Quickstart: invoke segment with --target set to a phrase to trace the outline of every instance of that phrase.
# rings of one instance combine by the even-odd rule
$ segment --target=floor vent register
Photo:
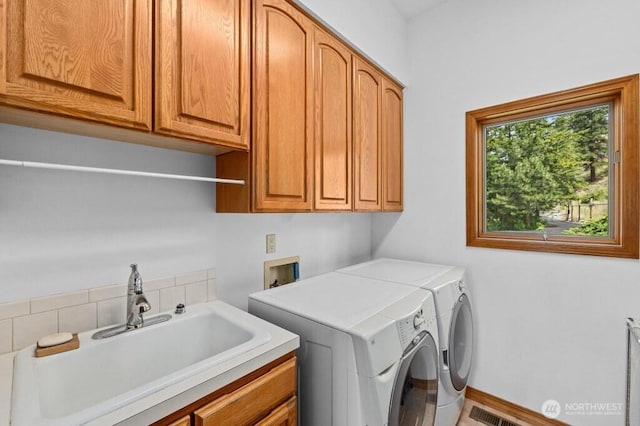
[[[476,406],[473,406],[469,415],[469,418],[476,420],[484,424],[492,426],[520,426],[519,424],[508,420],[487,411]]]

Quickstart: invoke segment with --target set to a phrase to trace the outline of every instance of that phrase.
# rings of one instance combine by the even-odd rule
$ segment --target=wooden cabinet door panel
[[[254,182],[254,205],[257,210],[310,210],[312,206],[312,142],[313,86],[311,69],[312,65],[312,35],[313,27],[310,20],[284,0],[258,0],[255,5],[254,92],[253,97],[254,125],[253,166],[255,171]]]
[[[221,397],[194,412],[195,426],[233,426],[252,425],[269,414],[277,406],[284,403],[295,393],[297,384],[296,377],[296,359],[292,358],[272,370],[266,374],[235,391]]]
[[[297,426],[297,401],[295,396],[288,401],[277,408],[273,411],[265,418],[255,425],[257,426]]]
[[[375,69],[357,58],[354,58],[354,105],[353,115],[354,137],[354,210],[381,210],[381,184],[380,175],[381,169],[381,83],[381,77]]]
[[[191,421],[190,416],[187,415],[167,425],[168,426],[189,426],[191,425]]]
[[[6,13],[0,14],[0,30],[7,39],[0,47],[0,101],[7,104],[145,129],[151,129],[152,0],[110,0],[98,1],[76,0],[17,0],[5,3]]]
[[[217,142],[236,147],[248,148],[249,134],[249,50],[250,0],[164,0],[157,3],[157,22],[155,79],[156,101],[156,131],[179,136],[184,136],[206,141]]]
[[[352,210],[352,175],[351,76],[351,52],[333,37],[316,27],[314,46],[315,90],[315,210]]]
[[[382,133],[383,141],[382,145],[383,159],[383,211],[402,211],[403,207],[403,114],[402,104],[403,100],[402,88],[383,78],[383,96]]]

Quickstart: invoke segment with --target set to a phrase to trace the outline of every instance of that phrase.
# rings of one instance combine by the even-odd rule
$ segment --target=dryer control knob
[[[465,288],[465,285],[463,281],[461,279],[458,283],[458,287],[459,291],[463,292]]]
[[[420,328],[420,327],[425,321],[424,317],[419,313],[418,313],[414,316],[413,321],[413,325],[416,330]]]

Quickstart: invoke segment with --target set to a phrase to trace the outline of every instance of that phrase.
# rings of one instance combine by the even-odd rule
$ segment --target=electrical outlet
[[[274,234],[267,234],[266,237],[266,253],[268,254],[277,252],[276,251],[276,235]]]

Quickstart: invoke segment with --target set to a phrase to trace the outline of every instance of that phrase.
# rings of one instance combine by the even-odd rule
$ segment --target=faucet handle
[[[136,297],[135,301],[135,305],[137,308],[140,314],[147,312],[151,309],[151,307],[148,301],[144,295],[145,294],[141,294]]]

